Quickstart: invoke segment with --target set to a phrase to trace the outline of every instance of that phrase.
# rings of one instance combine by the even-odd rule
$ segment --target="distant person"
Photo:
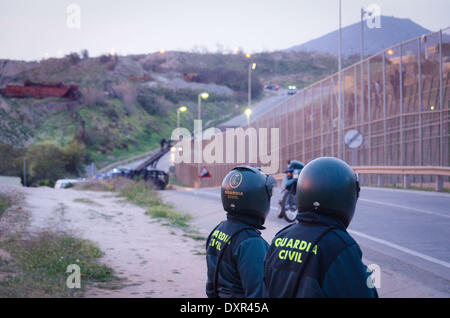
[[[263,296],[263,261],[269,245],[261,236],[260,230],[264,229],[263,225],[270,209],[270,201],[275,181],[273,177],[263,174],[259,169],[248,166],[240,166],[229,172],[222,182],[221,195],[223,207],[227,214],[227,220],[223,221],[212,231],[207,240],[206,248],[207,274],[206,293],[209,298],[229,298],[233,297],[244,298],[255,298]]]
[[[167,142],[167,141],[164,137],[163,140],[162,138],[160,142],[161,150],[165,147],[165,146]]]
[[[361,260],[362,253],[357,243],[346,231],[353,217],[360,189],[357,175],[353,171],[345,162],[336,158],[324,157],[313,160],[304,167],[298,180],[296,197],[298,210],[297,218],[298,222],[285,228],[276,234],[268,251],[264,263],[265,297],[281,297],[285,298],[308,297],[344,297],[373,298],[378,297],[376,289],[368,286],[368,279],[370,275]]]

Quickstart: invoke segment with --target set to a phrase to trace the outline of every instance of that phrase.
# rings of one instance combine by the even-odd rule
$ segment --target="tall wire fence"
[[[425,166],[446,167],[450,165],[449,128],[450,111],[450,28],[441,31],[425,35],[397,45],[361,61],[341,71],[341,112],[339,112],[339,74],[332,75],[304,89],[251,122],[249,126],[256,128],[279,128],[279,173],[285,169],[288,160],[296,159],[306,163],[318,157],[329,156],[341,158],[352,166]],[[177,164],[177,177],[180,183],[195,186],[218,186],[229,170],[238,164],[203,164],[210,172],[211,178],[198,180],[199,164]],[[351,148],[346,145],[344,135],[351,130],[357,130],[362,136],[362,144],[356,148]],[[400,176],[387,176],[384,182],[394,184],[400,181]],[[428,182],[431,177],[415,176],[413,182]],[[365,176],[364,184],[374,183],[373,176]]]

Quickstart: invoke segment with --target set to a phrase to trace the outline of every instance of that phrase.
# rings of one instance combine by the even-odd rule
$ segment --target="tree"
[[[32,145],[28,148],[26,156],[27,162],[28,164],[29,184],[34,184],[41,180],[56,180],[65,176],[65,164],[62,151],[59,147],[51,144],[41,144],[39,145]]]
[[[85,159],[85,146],[81,144],[76,140],[74,138],[70,144],[62,149],[62,158],[65,165],[65,170],[70,173],[76,175],[81,174],[82,165]]]

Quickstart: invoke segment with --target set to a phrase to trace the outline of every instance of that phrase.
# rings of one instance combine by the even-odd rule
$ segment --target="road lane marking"
[[[350,233],[361,237],[378,243],[400,251],[407,254],[421,258],[432,263],[440,265],[447,268],[450,268],[450,263],[444,261],[424,254],[410,249],[372,236],[353,230],[346,230]],[[376,201],[365,199],[359,199],[365,201],[369,201],[375,203],[406,209],[413,210],[423,213],[439,215],[440,216],[449,218],[449,216],[423,210],[411,208],[403,206]],[[203,194],[213,196],[219,198],[220,194],[203,191],[194,191],[200,194]],[[277,206],[271,206],[271,210],[278,210]]]
[[[369,187],[365,186],[360,188],[365,191],[367,190],[370,191],[383,191],[393,193],[397,192],[398,193],[414,195],[417,194],[427,196],[436,196],[442,198],[450,198],[450,194],[441,192],[434,192],[422,190],[395,189],[376,187]]]
[[[350,233],[361,237],[378,243],[389,247],[414,256],[421,258],[430,262],[443,266],[447,268],[450,268],[450,263],[444,261],[421,253],[402,246],[371,236],[357,231],[351,230],[346,230]]]
[[[415,208],[405,206],[379,201],[367,199],[359,198],[359,201],[367,202],[382,205],[398,208],[416,212],[433,215],[446,218],[450,218],[450,215],[447,215],[429,211]]]

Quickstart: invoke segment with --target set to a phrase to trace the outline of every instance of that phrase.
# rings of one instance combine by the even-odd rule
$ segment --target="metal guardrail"
[[[106,172],[111,169],[122,165],[128,164],[131,162],[140,160],[153,155],[160,149],[158,148],[145,153],[134,156],[123,160],[111,163],[104,167],[99,170],[99,172],[103,173]]]
[[[378,185],[380,186],[384,185],[384,175],[403,175],[403,188],[410,188],[411,184],[410,176],[435,176],[435,187],[436,191],[442,191],[443,189],[444,177],[450,177],[450,167],[418,166],[411,166],[407,167],[397,166],[355,166],[351,168],[357,173],[361,175],[378,175]],[[281,181],[285,174],[278,174],[274,176],[277,181]]]

